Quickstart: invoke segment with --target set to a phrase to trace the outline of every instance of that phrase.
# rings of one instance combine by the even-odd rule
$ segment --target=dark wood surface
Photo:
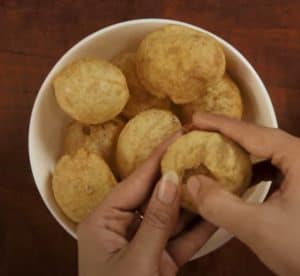
[[[300,19],[299,14],[300,2],[296,0],[251,0],[204,0],[200,1],[158,0],[145,1],[137,0],[118,1],[84,0],[80,1],[62,0],[57,1],[43,0],[0,0],[0,183],[0,275],[76,275],[76,243],[53,219],[40,198],[33,181],[28,160],[27,141],[28,124],[32,106],[38,90],[47,73],[61,55],[75,43],[90,33],[110,24],[135,18],[152,17],[171,18],[189,22],[207,29],[221,36],[238,48],[246,56],[256,69],[267,86],[277,114],[280,127],[294,134],[300,135]],[[181,271],[179,275],[220,275],[224,276],[241,275],[272,275],[246,247],[236,240],[232,240],[225,246],[210,255],[186,265]]]

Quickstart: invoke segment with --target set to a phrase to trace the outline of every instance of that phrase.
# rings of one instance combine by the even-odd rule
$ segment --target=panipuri
[[[99,155],[92,153],[90,153],[83,149],[81,149],[74,155],[65,155],[61,157],[56,166],[53,173],[52,186],[54,196],[57,203],[65,215],[73,221],[75,222],[79,222],[83,219],[102,201],[112,188],[116,185],[116,181],[110,169],[104,160]]]
[[[197,100],[191,103],[180,106],[181,110],[181,116],[184,121],[190,121],[193,113],[197,112],[201,112],[210,113],[227,116],[232,118],[241,119],[243,114],[243,103],[241,93],[239,88],[227,73],[220,81],[210,86],[208,86],[205,94]]]
[[[64,152],[67,154],[72,155],[76,153],[80,148],[84,148],[88,152],[98,154],[108,163],[111,168],[114,168],[114,163],[115,147],[120,133],[125,124],[124,120],[117,118],[99,125],[84,125],[76,121],[71,123],[67,128],[65,137],[64,142]]]
[[[67,66],[55,77],[53,82],[56,98],[59,105],[69,116],[78,121],[85,124],[99,124],[110,120],[117,116],[124,108],[129,98],[129,93],[125,77],[121,71],[117,67],[110,63],[100,59],[84,58],[73,63]]]
[[[173,102],[177,104],[184,104],[194,101],[204,93],[207,85],[216,82],[221,79],[225,71],[225,56],[222,48],[217,41],[208,35],[187,27],[174,25],[168,25],[148,34],[142,41],[137,50],[137,73],[140,80],[144,87],[152,94],[161,98],[170,97]]]
[[[122,112],[122,115],[129,119],[141,112],[153,108],[166,109],[170,109],[170,103],[169,99],[161,99],[154,96],[149,93],[142,85],[138,78],[136,71],[136,53],[124,53],[115,57],[112,62],[121,69],[126,78],[130,94],[130,97],[125,107]]]

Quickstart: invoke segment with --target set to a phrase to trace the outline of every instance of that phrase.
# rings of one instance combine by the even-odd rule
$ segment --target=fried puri
[[[180,129],[181,125],[179,120],[175,115],[168,111],[156,109],[150,109],[139,114],[129,121],[125,126],[121,132],[118,140],[116,152],[116,160],[118,169],[120,174],[123,178],[127,176],[139,165],[147,159],[155,148],[165,139],[170,135]]]
[[[114,161],[115,147],[120,133],[125,124],[121,119],[117,118],[99,125],[84,125],[78,122],[74,122],[69,125],[66,132],[64,143],[64,150],[66,154],[73,155],[81,148],[83,148],[88,152],[98,154],[108,163],[111,168],[115,167],[114,166]]]
[[[177,173],[182,184],[182,207],[197,213],[197,209],[192,202],[186,190],[186,182],[190,176],[200,174],[208,175],[216,180],[227,190],[240,195],[246,189],[250,182],[252,170],[251,163],[249,156],[241,147],[229,139],[217,133],[202,131],[192,131],[176,140],[168,149],[164,155],[161,162],[161,166],[162,174],[172,170]]]
[[[75,155],[64,155],[58,162],[53,173],[52,186],[55,199],[64,214],[74,222],[79,222],[89,214],[105,197],[112,188],[116,185],[116,181],[110,169],[103,159],[98,154],[90,153],[81,148]]]
[[[137,52],[137,73],[140,80],[144,87],[151,93],[156,96],[161,98],[170,97],[173,102],[177,104],[184,104],[194,101],[204,94],[207,85],[216,82],[221,79],[225,71],[225,56],[222,48],[214,39],[205,34],[190,28],[176,25],[168,25],[148,34],[142,41]]]
[[[104,60],[88,58],[84,58],[73,63],[65,67],[55,78],[53,83],[56,97],[58,103],[63,110],[74,119],[85,124],[99,124],[111,120],[121,112],[125,106],[129,97],[129,93],[125,77],[121,71],[114,65]]]
[[[141,112],[153,108],[166,109],[170,109],[170,103],[169,99],[161,99],[154,96],[149,93],[142,85],[138,78],[136,71],[136,53],[124,53],[115,57],[112,62],[121,69],[126,78],[130,94],[130,98],[121,114],[129,119]]]
[[[230,77],[228,74],[225,74],[223,78],[218,82],[208,87],[205,94],[197,100],[191,103],[180,106],[181,110],[181,116],[184,121],[190,121],[193,113],[198,112],[204,112],[222,115],[238,119],[242,119],[243,109],[243,104],[241,95],[240,91],[238,87]]]

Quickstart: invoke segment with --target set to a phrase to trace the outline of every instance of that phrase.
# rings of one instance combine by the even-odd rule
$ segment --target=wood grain
[[[75,43],[87,35],[105,26],[122,21],[137,18],[152,17],[171,18],[189,22],[207,29],[221,36],[240,49],[256,69],[267,86],[277,114],[280,127],[296,135],[300,135],[300,113],[299,109],[300,99],[300,19],[299,14],[300,2],[296,0],[235,0],[204,0],[200,1],[160,0],[130,0],[118,1],[106,0],[102,1],[90,0],[75,1],[67,0],[54,1],[46,0],[29,0],[25,1],[9,0],[0,0],[0,173],[1,177],[0,188],[0,275],[76,275],[76,243],[53,219],[41,200],[37,191],[31,175],[27,149],[27,138],[29,118],[34,99],[41,84],[46,75],[61,55]],[[272,275],[246,247],[237,240],[233,240],[212,254],[188,264],[182,268],[180,275],[231,275]]]

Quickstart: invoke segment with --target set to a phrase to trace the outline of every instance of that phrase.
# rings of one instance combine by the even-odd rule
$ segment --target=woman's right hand
[[[194,114],[193,119],[193,125],[202,130],[209,130],[218,131],[238,143],[254,156],[270,160],[282,173],[284,177],[279,190],[270,196],[267,201],[260,205],[245,203],[238,197],[224,190],[213,180],[204,176],[193,176],[187,181],[188,189],[194,202],[198,207],[198,211],[206,220],[231,232],[255,252],[262,262],[278,275],[300,275],[300,149],[300,139],[281,130],[277,129],[262,127],[244,122],[219,116],[204,114]]]

